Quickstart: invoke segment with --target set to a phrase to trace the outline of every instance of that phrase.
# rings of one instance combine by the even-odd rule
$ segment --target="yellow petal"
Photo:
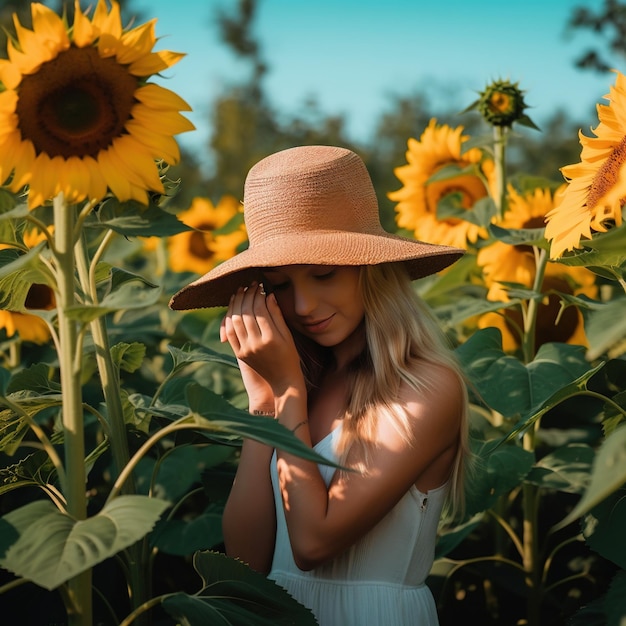
[[[150,53],[156,41],[155,30],[156,18],[123,34],[121,38],[121,42],[123,46],[122,50],[118,53],[117,58],[118,62],[124,64],[131,64]]]
[[[96,37],[96,33],[93,24],[81,10],[79,0],[75,0],[75,11],[73,27],[73,43],[78,47],[85,47],[92,44]]]
[[[111,149],[101,151],[96,158],[102,175],[111,191],[116,196],[118,200],[123,201],[131,199],[131,191],[130,184],[118,160],[114,158]]]
[[[163,135],[146,128],[137,121],[131,120],[124,126],[130,135],[136,138],[149,149],[154,158],[161,158],[171,165],[177,164],[180,159],[180,153],[178,145],[175,139],[168,135]]]
[[[155,128],[162,133],[173,135],[188,131],[195,130],[194,125],[179,113],[172,111],[158,111],[142,104],[138,104],[133,107],[131,114],[132,117],[148,128]]]
[[[15,89],[21,81],[21,73],[15,65],[6,59],[0,59],[0,81],[9,90]]]
[[[35,160],[32,167],[32,175],[29,183],[30,187],[28,195],[28,200],[29,208],[35,208],[42,205],[56,195],[59,190],[59,182],[61,175],[60,165],[62,161],[62,157],[56,157],[52,160],[47,154],[41,153]]]
[[[137,100],[149,107],[162,110],[185,111],[190,111],[192,110],[188,103],[174,92],[170,90],[153,83],[148,83],[135,91],[134,96]]]
[[[154,52],[139,59],[130,65],[129,72],[133,75],[142,77],[156,74],[172,66],[183,58],[185,54],[165,50],[165,51]]]
[[[159,177],[156,163],[152,157],[138,141],[137,141],[129,135],[115,140],[109,149],[110,152],[114,153],[124,165],[124,170],[129,178],[131,185],[136,185],[140,187],[147,188],[160,193],[164,193],[163,185]]]

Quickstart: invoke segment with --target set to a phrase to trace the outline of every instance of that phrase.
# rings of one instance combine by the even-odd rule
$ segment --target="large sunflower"
[[[605,232],[611,224],[618,226],[622,223],[622,208],[626,200],[626,77],[617,71],[616,85],[610,87],[610,93],[604,97],[609,101],[608,105],[598,104],[599,125],[593,130],[595,137],[588,137],[579,132],[579,139],[582,147],[580,163],[566,166],[560,169],[569,184],[554,209],[547,216],[546,236],[551,242],[551,258],[561,257],[565,251],[580,247],[581,238],[591,239],[593,232]]]
[[[568,267],[558,263],[547,263],[541,292],[546,294],[537,311],[536,346],[549,342],[561,342],[579,345],[587,345],[581,312],[574,306],[561,311],[560,297],[555,292],[571,295],[583,294],[594,299],[597,294],[595,275],[584,267]],[[489,290],[487,298],[492,301],[506,302],[511,300],[503,283],[516,283],[530,289],[535,281],[536,268],[534,254],[529,246],[515,246],[500,242],[496,242],[479,250],[476,263],[481,267],[485,283]],[[554,198],[550,190],[539,188],[521,195],[510,186],[508,192],[508,209],[499,225],[505,228],[517,229],[538,228],[543,226],[546,214],[554,208]],[[520,310],[510,308],[504,310],[502,314],[489,313],[481,317],[478,324],[481,328],[492,326],[500,328],[503,338],[503,348],[509,352],[520,345],[520,332],[523,323]]]
[[[406,156],[408,163],[395,169],[395,174],[405,186],[387,195],[390,199],[398,202],[396,209],[396,220],[399,227],[411,230],[416,238],[434,243],[467,248],[468,242],[475,243],[479,237],[486,237],[485,229],[468,221],[457,218],[439,219],[437,215],[438,202],[450,194],[459,194],[461,206],[469,211],[479,199],[487,197],[495,184],[493,160],[485,158],[481,149],[474,148],[462,153],[462,144],[469,138],[464,135],[462,125],[454,129],[447,125],[438,125],[436,119],[432,119],[419,140],[409,138]],[[479,166],[484,178],[474,174],[463,174],[440,181],[428,182],[430,178],[447,165],[455,165],[463,169],[474,164]]]
[[[232,196],[223,196],[215,207],[208,198],[195,197],[189,210],[179,214],[178,218],[187,225],[196,229],[172,236],[168,241],[170,268],[177,273],[186,271],[202,274],[235,255],[238,249],[248,239],[243,223],[229,232],[214,234],[215,230],[222,228],[241,212],[241,204]]]
[[[0,95],[0,183],[8,181],[13,192],[29,185],[29,207],[34,208],[62,191],[69,202],[102,199],[109,189],[121,201],[133,199],[147,205],[149,191],[164,192],[155,160],[162,159],[173,165],[180,159],[179,150],[173,135],[193,129],[193,125],[178,111],[191,109],[178,95],[146,80],[181,60],[183,54],[166,51],[153,52],[156,19],[128,31],[122,28],[119,3],[112,0],[110,11],[105,0],[98,0],[91,20],[75,1],[74,25],[70,29],[55,12],[40,3],[31,4],[32,30],[23,27],[15,15],[16,40],[8,42],[8,59],[0,60],[0,79],[3,89]]]
[[[32,284],[27,294],[24,303],[25,311],[21,312],[16,311],[0,310],[0,329],[4,329],[7,337],[12,337],[17,333],[21,340],[41,344],[46,343],[50,337],[50,332],[49,328],[43,319],[26,311],[30,309],[51,310],[57,305],[53,290],[48,285],[38,284]],[[23,237],[25,247],[32,248],[44,239],[44,235],[36,230],[26,231]],[[5,244],[0,244],[0,249],[11,247]]]

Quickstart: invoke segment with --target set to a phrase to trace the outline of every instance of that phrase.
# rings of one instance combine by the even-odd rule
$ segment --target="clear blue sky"
[[[435,104],[445,99],[460,110],[472,102],[480,90],[493,79],[508,78],[525,90],[530,116],[539,124],[557,107],[567,108],[584,129],[597,124],[594,105],[607,93],[615,78],[575,69],[574,61],[591,40],[590,35],[565,29],[573,6],[601,6],[600,0],[342,0],[260,0],[256,31],[269,71],[266,84],[272,101],[278,110],[293,114],[312,95],[325,113],[344,113],[350,134],[355,140],[366,140],[381,112],[387,108],[392,94],[408,94],[423,87],[433,92]],[[158,47],[187,53],[187,57],[167,72],[168,80],[160,82],[183,96],[195,109],[191,117],[199,130],[179,136],[185,146],[203,148],[210,131],[205,121],[210,103],[222,87],[241,76],[242,68],[219,38],[215,17],[217,7],[235,7],[235,0],[135,0],[132,7],[142,11],[141,20],[157,16]]]

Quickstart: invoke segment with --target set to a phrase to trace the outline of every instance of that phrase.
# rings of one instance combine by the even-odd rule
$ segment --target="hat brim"
[[[300,238],[295,236],[270,238],[222,263],[200,278],[182,288],[171,299],[169,305],[173,310],[183,310],[227,306],[231,296],[240,286],[246,286],[255,280],[262,280],[261,268],[291,265],[340,265],[349,266],[372,265],[393,262],[403,262],[412,280],[424,277],[438,272],[455,262],[464,254],[465,250],[447,246],[430,244],[388,233],[384,231],[380,234],[371,234],[340,231],[319,231],[315,233],[307,233]]]

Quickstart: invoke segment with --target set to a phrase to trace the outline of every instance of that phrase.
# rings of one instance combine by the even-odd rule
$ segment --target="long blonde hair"
[[[432,375],[433,366],[443,367],[455,373],[464,396],[458,448],[451,475],[446,510],[448,516],[460,515],[464,509],[464,481],[466,460],[470,458],[469,441],[467,389],[462,372],[453,352],[436,320],[424,302],[417,295],[403,266],[395,263],[362,267],[359,278],[365,311],[366,349],[353,364],[347,409],[338,446],[341,460],[345,462],[348,451],[357,445],[357,457],[363,460],[363,468],[367,467],[368,452],[375,443],[376,424],[382,415],[388,418],[405,440],[412,443],[411,430],[405,413],[399,408],[398,399],[400,387],[403,383],[420,392],[430,390],[435,381]],[[318,369],[322,362],[316,361]]]

